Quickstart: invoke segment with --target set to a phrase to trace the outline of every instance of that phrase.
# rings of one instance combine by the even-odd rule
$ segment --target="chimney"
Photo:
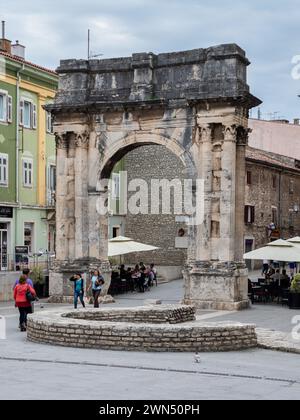
[[[300,119],[298,118],[296,119],[294,119],[294,125],[300,125]]]
[[[21,45],[17,39],[16,42],[16,43],[11,46],[11,54],[14,56],[22,59],[25,60],[25,46]]]
[[[11,54],[11,41],[5,38],[5,21],[2,21],[2,37],[0,40],[0,52],[4,52],[6,53]]]

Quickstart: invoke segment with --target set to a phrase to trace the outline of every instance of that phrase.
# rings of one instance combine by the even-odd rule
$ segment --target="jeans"
[[[20,326],[26,326],[27,324],[27,315],[31,313],[32,313],[32,309],[30,305],[29,307],[21,307],[17,308],[19,309],[20,316],[19,320]]]
[[[101,290],[94,290],[93,288],[92,292],[94,301],[94,308],[99,308],[99,302],[98,300],[101,293]]]
[[[84,293],[83,291],[77,292],[79,291],[75,291],[74,294],[74,308],[77,309],[78,299],[79,298],[81,303],[84,308],[85,308],[84,297]]]

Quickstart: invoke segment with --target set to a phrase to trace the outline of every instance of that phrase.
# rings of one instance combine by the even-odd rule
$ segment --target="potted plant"
[[[300,309],[300,274],[296,274],[294,277],[293,281],[292,281],[290,289],[289,304],[290,309]]]
[[[37,293],[38,297],[44,297],[44,293],[45,281],[45,277],[43,271],[43,269],[39,266],[35,266],[32,270],[30,275],[34,284],[35,289]]]

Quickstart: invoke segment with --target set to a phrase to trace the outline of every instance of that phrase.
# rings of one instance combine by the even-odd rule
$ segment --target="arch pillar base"
[[[50,294],[49,302],[58,303],[69,303],[74,295],[74,290],[72,282],[69,280],[71,276],[77,272],[82,273],[87,273],[85,280],[90,280],[90,272],[96,269],[100,270],[105,280],[105,285],[101,295],[106,297],[110,286],[111,280],[111,270],[109,261],[102,261],[95,259],[88,258],[72,261],[57,261],[53,262],[49,273],[49,296]]]
[[[185,296],[183,302],[185,304],[194,306],[198,309],[207,310],[222,310],[235,311],[249,308],[250,304],[248,296],[248,271],[244,263],[238,263],[232,262],[224,263],[213,261],[195,262],[186,266],[183,272],[185,283]]]

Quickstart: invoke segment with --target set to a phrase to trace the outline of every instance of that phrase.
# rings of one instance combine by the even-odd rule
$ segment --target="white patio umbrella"
[[[262,248],[252,251],[248,253],[244,254],[244,260],[269,260],[285,262],[300,262],[300,249],[292,243],[287,241],[282,240],[278,240],[270,243],[268,245]]]
[[[300,237],[293,237],[295,238],[288,239],[287,242],[288,242],[296,246],[300,247]]]
[[[109,242],[108,247],[108,256],[110,257],[119,256],[131,253],[153,251],[159,249],[158,247],[153,246],[133,241],[131,238],[127,238],[122,236],[119,236],[119,237],[111,239]]]

